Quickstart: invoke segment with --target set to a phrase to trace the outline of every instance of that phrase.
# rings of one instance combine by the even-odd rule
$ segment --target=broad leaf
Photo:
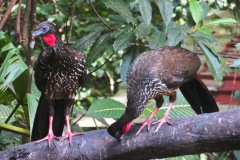
[[[189,116],[196,115],[196,114],[190,106],[180,91],[181,90],[177,90],[177,98],[171,111],[169,115],[170,118],[181,118]],[[155,117],[155,119],[159,119],[162,118],[166,111],[168,107],[169,103],[169,97],[165,96],[164,97],[164,102],[162,106],[158,112]],[[143,114],[147,116],[150,116],[151,112],[152,113],[156,106],[156,104],[154,100],[150,101],[146,108],[144,110]]]
[[[131,46],[126,52],[126,53],[123,58],[123,60],[121,66],[121,70],[120,72],[122,81],[126,84],[126,77],[128,69],[129,68],[131,64],[134,60],[139,54],[139,48],[136,46]]]
[[[232,64],[229,66],[234,67],[240,67],[240,59],[236,59],[238,60],[234,60]]]
[[[87,55],[87,59],[88,65],[89,65],[95,61],[102,56],[107,49],[111,47],[110,42],[109,43],[110,37],[111,37],[109,33],[102,35],[93,46],[94,49]]]
[[[157,0],[157,4],[163,19],[167,27],[170,22],[172,18],[173,11],[173,7],[172,3],[168,0]]]
[[[126,32],[124,33],[123,33],[115,40],[113,45],[115,52],[126,49],[135,39],[134,33],[132,32]]]
[[[236,90],[238,91],[235,91],[234,96],[234,98],[238,100],[239,104],[240,102],[240,90]]]
[[[0,104],[8,104],[12,102],[14,99],[15,101],[16,96],[15,98],[15,93],[9,88],[8,88],[4,90],[0,90]]]
[[[195,0],[190,0],[190,4],[189,2],[190,7],[190,11],[194,21],[195,21],[196,24],[198,24],[201,20],[203,16],[203,12],[202,5],[200,4],[201,3]]]
[[[140,0],[138,1],[139,7],[139,9],[141,14],[143,18],[143,20],[146,24],[150,24],[151,23],[152,15],[152,8],[150,3],[149,0]]]
[[[231,18],[221,18],[223,19],[219,19],[211,21],[204,23],[204,26],[209,25],[215,25],[224,24],[228,24],[237,23],[237,21]]]
[[[30,127],[30,131],[32,131],[33,124],[34,120],[37,107],[38,103],[38,102],[37,98],[33,95],[31,94],[27,94],[27,101],[28,107],[29,119]]]
[[[166,34],[160,31],[156,30],[155,30],[150,37],[149,42],[150,49],[157,49],[161,47],[165,46],[167,39],[166,35],[164,35]]]
[[[197,40],[201,41],[206,44],[214,44],[214,45],[218,44],[218,43],[215,38],[211,35],[208,35],[202,32],[198,31],[195,32],[190,35],[194,37],[198,39]]]
[[[124,104],[121,103],[112,99],[100,99],[92,104],[89,108],[87,112],[87,114],[98,118],[118,118],[122,115],[125,110]]]
[[[86,36],[77,41],[73,46],[75,48],[79,50],[82,50],[87,48],[91,46],[101,34],[101,32],[97,31],[93,32],[90,33]]]
[[[1,103],[0,105],[0,122],[5,122],[8,117],[10,114],[12,110],[11,111],[10,107],[2,105]]]
[[[16,97],[18,100],[22,100],[25,95],[27,91],[28,83],[30,74],[30,70],[28,69],[26,69],[22,74],[13,81],[13,85],[15,93],[16,93]]]
[[[211,51],[206,45],[199,41],[197,41],[198,44],[201,49],[205,54],[206,61],[210,70],[213,75],[214,79],[219,82],[222,81],[223,75],[222,70],[222,66],[219,62],[217,56],[212,53]]]
[[[175,46],[184,39],[187,34],[187,32],[189,28],[187,25],[180,25],[173,22],[171,22],[168,27],[167,30],[168,34],[167,35],[168,41],[168,45],[171,46]]]
[[[209,5],[205,2],[200,2],[200,3],[202,7],[203,12],[202,17],[201,19],[204,20],[206,18],[209,11]]]
[[[110,8],[114,11],[118,13],[125,19],[127,23],[135,23],[136,21],[132,14],[132,13],[128,8],[127,4],[124,1],[120,0],[108,0],[104,2],[105,5]]]
[[[238,43],[234,46],[239,50],[240,50],[240,43]]]
[[[198,28],[197,30],[205,34],[205,35],[209,35],[212,36],[212,30],[207,28],[201,27],[202,28]]]
[[[137,39],[142,39],[151,33],[151,27],[152,29],[151,25],[149,25],[145,23],[141,23],[141,25],[140,23],[136,29],[136,35]]]

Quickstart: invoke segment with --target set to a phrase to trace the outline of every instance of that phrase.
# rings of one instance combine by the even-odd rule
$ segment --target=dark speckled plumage
[[[194,86],[196,83],[191,86],[192,81],[195,82],[195,81],[199,82],[199,79],[195,76],[200,66],[200,61],[198,56],[187,50],[182,48],[176,47],[165,47],[155,50],[146,51],[136,58],[128,70],[127,77],[127,105],[126,110],[122,117],[110,126],[108,129],[109,134],[118,139],[120,139],[121,135],[123,134],[122,130],[125,125],[133,120],[139,116],[143,111],[148,102],[152,99],[155,99],[157,103],[157,107],[161,107],[163,102],[162,96],[164,95],[168,96],[174,100],[175,90],[182,87],[185,92],[182,93],[186,95],[184,95],[194,109],[202,107],[203,113],[209,112],[213,112],[218,110],[215,100],[214,100],[204,84],[198,85],[197,83],[197,87],[201,88],[202,93],[199,93]],[[200,101],[205,100],[210,103],[207,103],[204,107]],[[188,85],[181,85],[183,84],[190,84]]]
[[[69,113],[69,109],[73,106],[75,99],[76,93],[79,87],[84,83],[86,75],[86,59],[84,54],[70,47],[64,46],[59,35],[58,30],[56,26],[49,22],[42,22],[36,29],[32,36],[43,36],[49,34],[53,34],[56,38],[56,45],[45,48],[40,54],[35,67],[35,80],[37,88],[41,91],[41,95],[35,118],[32,132],[31,141],[38,140],[44,138],[48,134],[49,116],[53,116],[53,134],[56,136],[62,136],[64,125],[65,118]],[[41,33],[45,31],[47,29],[46,33]]]

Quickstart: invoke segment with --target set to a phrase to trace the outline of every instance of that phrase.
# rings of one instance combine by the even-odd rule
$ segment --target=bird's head
[[[60,39],[58,36],[58,29],[53,23],[46,21],[45,21],[41,23],[37,26],[35,31],[33,32],[32,37],[33,38],[38,37],[36,36],[41,36],[44,40],[49,46],[56,46],[57,40],[61,40]]]
[[[122,126],[123,125],[119,123],[119,120],[117,121],[110,126],[107,130],[110,135],[115,138],[120,142],[121,140],[121,136],[129,131],[131,127],[132,123],[131,121]]]

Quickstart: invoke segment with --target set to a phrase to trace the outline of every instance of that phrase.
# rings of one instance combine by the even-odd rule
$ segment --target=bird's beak
[[[34,33],[32,35],[32,39],[34,39],[36,37],[41,35],[43,33],[39,30],[38,30],[34,31]]]

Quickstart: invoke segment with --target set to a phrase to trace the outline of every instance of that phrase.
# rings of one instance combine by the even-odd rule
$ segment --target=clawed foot
[[[168,123],[166,124],[172,125],[172,124],[168,119],[168,118],[164,116],[164,117],[159,120],[156,121],[152,123],[154,125],[158,123],[159,123],[155,131],[154,130],[154,134],[156,134],[161,126],[162,126],[163,123]]]
[[[66,135],[62,137],[60,141],[62,141],[68,137],[70,146],[71,146],[72,142],[72,137],[78,135],[82,135],[85,133],[83,132],[76,132],[74,133],[70,132],[66,132]]]
[[[42,139],[39,140],[35,143],[39,143],[43,141],[48,140],[48,145],[50,148],[51,139],[54,139],[61,140],[52,133],[48,133],[48,135]]]
[[[147,127],[147,131],[151,130],[150,129],[150,128],[152,121],[151,119],[147,119],[147,120],[141,123],[136,123],[138,124],[142,124],[142,125],[136,134],[137,136],[146,125]]]

